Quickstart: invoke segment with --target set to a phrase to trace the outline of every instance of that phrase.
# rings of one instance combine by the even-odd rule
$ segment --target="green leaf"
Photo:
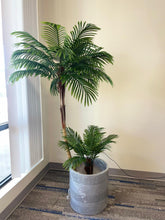
[[[65,141],[61,141],[59,142],[59,146],[63,148],[65,150],[70,149],[68,150],[73,150],[76,154],[74,157],[68,160],[64,163],[64,167],[68,169],[71,166],[75,168],[83,161],[86,161],[86,158],[93,160],[98,157],[99,154],[107,149],[109,150],[111,148],[110,144],[115,142],[115,140],[118,136],[114,134],[104,137],[105,133],[104,128],[92,125],[90,125],[86,130],[85,128],[83,135],[83,140],[81,137],[77,132],[70,128],[66,128],[66,136],[64,137]]]
[[[84,161],[85,163],[85,158],[77,156],[75,156],[67,160],[63,163],[63,167],[68,170],[71,169],[69,168],[75,169],[80,166]]]
[[[48,50],[46,46],[45,46],[36,39],[30,34],[26,32],[22,31],[15,31],[17,32],[12,32],[12,35],[14,35],[18,38],[21,38],[22,40],[22,41],[34,46],[35,47],[40,49],[46,52],[48,52]]]
[[[99,28],[95,25],[93,24],[80,21],[80,23],[79,21],[77,26],[76,24],[73,28],[73,32],[72,30],[70,33],[72,37],[72,40],[75,40],[84,38],[88,38],[92,39],[92,38],[100,28]]]
[[[16,71],[10,75],[9,80],[9,81],[13,83],[17,81],[22,78],[30,76],[33,76],[31,75],[36,76],[41,75],[43,77],[47,77],[47,75],[41,70],[36,69],[32,69],[30,70],[22,70]]]
[[[42,36],[45,40],[45,41],[47,44],[49,49],[52,50],[53,50],[58,47],[61,48],[63,47],[65,38],[66,36],[65,28],[63,26],[49,22],[43,22],[43,32]]]
[[[54,78],[51,83],[50,88],[50,92],[52,95],[56,95],[60,92],[58,90],[59,78]]]

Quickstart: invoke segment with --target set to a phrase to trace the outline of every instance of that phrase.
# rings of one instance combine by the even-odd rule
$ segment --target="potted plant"
[[[79,164],[71,154],[72,147],[69,145],[68,138],[69,131],[72,132],[72,130],[66,128],[66,119],[65,98],[66,88],[70,91],[72,96],[85,105],[85,106],[90,104],[98,98],[98,88],[99,82],[104,81],[112,85],[114,85],[110,77],[104,72],[104,64],[113,63],[113,57],[101,47],[94,44],[93,39],[97,32],[100,28],[93,24],[84,22],[78,22],[78,24],[74,26],[70,34],[67,34],[63,26],[49,22],[43,22],[43,32],[42,36],[45,41],[45,45],[40,42],[27,32],[19,31],[13,32],[12,34],[19,38],[20,42],[16,43],[17,49],[12,53],[11,62],[15,70],[10,76],[9,81],[13,83],[24,77],[35,76],[39,76],[44,77],[51,81],[50,92],[53,95],[59,95],[60,99],[60,108],[62,128],[64,141],[60,143],[64,145],[69,159],[64,164],[64,166],[69,167],[71,163],[73,168],[75,168],[75,163]],[[93,147],[90,145],[87,153],[83,153],[84,157],[79,157],[79,162],[83,160],[87,157],[86,170],[89,169],[90,173],[92,169],[92,163],[99,164],[95,159],[100,151],[101,151],[108,145],[104,145],[102,149],[95,145]],[[89,130],[97,131],[96,134],[90,134],[88,141],[94,142],[92,136],[96,138],[96,140],[103,137],[102,129],[95,127],[91,127]],[[107,167],[103,161],[102,165],[105,169],[100,173],[103,177],[102,182],[106,183]],[[117,136],[112,136],[106,139],[107,144],[113,142],[113,139]],[[105,202],[102,204],[98,203],[97,211],[101,210],[105,206]],[[90,183],[93,175],[93,181],[95,182],[96,173],[91,175],[86,175],[91,177]],[[93,151],[92,158],[87,154]],[[94,214],[92,210],[85,214]],[[77,171],[71,169],[72,174]],[[101,186],[103,191],[106,186]],[[74,144],[74,149],[76,153],[76,147]],[[70,206],[74,206],[72,202]],[[89,181],[85,180],[86,184]]]
[[[106,207],[107,203],[108,181],[108,168],[106,163],[98,158],[98,155],[102,152],[107,149],[109,150],[111,146],[110,145],[111,143],[115,143],[114,139],[118,136],[113,134],[104,137],[105,133],[102,127],[91,125],[84,131],[83,138],[76,132],[72,128],[67,128],[66,131],[65,141],[60,141],[59,146],[66,150],[68,149],[75,152],[74,156],[65,161],[63,165],[65,169],[70,169],[70,187],[69,191],[70,197],[70,204],[73,210],[81,214],[93,215],[98,213],[102,211]]]
[[[98,86],[100,81],[105,81],[108,83],[113,84],[111,78],[104,72],[104,65],[107,63],[113,63],[113,58],[110,54],[103,50],[103,48],[98,46],[93,43],[93,38],[98,30],[101,30],[96,25],[84,22],[78,22],[68,36],[63,26],[49,22],[43,22],[43,32],[42,36],[46,43],[46,46],[40,42],[27,32],[18,31],[11,33],[21,40],[15,44],[18,48],[12,53],[11,62],[16,71],[11,74],[9,81],[13,83],[24,77],[33,76],[40,76],[46,78],[51,81],[50,90],[51,95],[60,95],[60,108],[62,128],[64,138],[66,135],[66,121],[65,98],[65,93],[66,89],[70,90],[72,96],[76,98],[79,101],[83,102],[85,106],[90,104],[97,99],[98,93]],[[65,149],[69,158],[71,158],[71,154],[69,149]]]

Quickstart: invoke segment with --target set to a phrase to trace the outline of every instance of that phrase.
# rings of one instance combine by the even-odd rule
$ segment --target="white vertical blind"
[[[4,59],[4,51],[3,53],[4,49],[3,46],[2,29],[2,22],[1,5],[1,1],[0,4],[0,124],[8,121],[7,107],[6,90],[5,74]]]
[[[20,101],[24,93],[22,90],[23,85],[19,82],[13,86],[9,85],[9,83],[7,83],[7,87],[8,107],[8,116],[10,129],[9,134],[10,132],[10,146],[11,160],[11,164],[12,178],[20,176],[21,172],[23,172],[22,168],[23,166],[21,162],[21,151],[20,146],[21,132],[21,128],[20,124],[21,122],[20,118],[22,117],[22,109]],[[5,69],[6,79],[8,79],[12,71],[9,67],[10,65],[10,58],[12,53],[14,41],[11,37],[11,32],[15,31],[16,29],[17,28],[21,30],[22,30],[22,1],[20,0],[16,0],[15,2],[8,0],[3,0],[1,1],[2,5],[2,15],[3,37],[4,41],[5,61]]]
[[[13,85],[8,83],[7,88],[9,120],[11,153],[11,158],[12,176],[17,177],[24,173],[28,172],[30,169],[42,159],[42,134],[41,113],[40,82],[40,78],[30,78],[21,80]],[[5,57],[6,78],[8,79],[13,70],[9,68],[11,55],[14,48],[14,44],[16,40],[12,35],[11,37],[11,32],[24,30],[30,33],[36,37],[37,35],[37,0],[2,0],[2,8],[4,37]]]
[[[2,22],[1,5],[1,1],[0,4],[0,187],[3,182],[11,173],[10,153],[9,138],[9,132],[8,128],[4,130],[1,129],[2,124],[4,125],[8,123],[8,115],[7,106],[6,87],[5,75],[4,58],[4,53],[2,33]]]
[[[27,97],[28,108],[29,126],[29,131],[30,151],[30,165],[31,167],[37,163],[42,157],[42,131],[41,126],[42,128],[41,119],[41,110],[40,83],[40,78],[38,77],[29,77],[27,80],[27,92],[28,90]],[[39,3],[35,0],[24,0],[23,3],[24,25],[23,23],[24,29],[24,31],[30,32],[35,38],[38,38],[38,10],[37,3]]]

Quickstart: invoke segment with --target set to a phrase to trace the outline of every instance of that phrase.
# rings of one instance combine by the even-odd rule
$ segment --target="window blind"
[[[8,111],[9,118],[10,136],[11,156],[11,160],[12,178],[17,177],[24,173],[26,173],[41,160],[43,156],[42,137],[42,129],[41,106],[40,77],[36,78],[32,78],[24,79],[19,81],[13,85],[7,83]],[[37,0],[17,0],[13,1],[9,0],[2,0],[2,11],[3,31],[4,37],[5,59],[5,65],[6,79],[8,79],[13,70],[10,68],[10,60],[12,52],[14,48],[14,44],[17,40],[12,36],[10,32],[23,30],[28,32],[37,37],[38,32],[37,5]]]

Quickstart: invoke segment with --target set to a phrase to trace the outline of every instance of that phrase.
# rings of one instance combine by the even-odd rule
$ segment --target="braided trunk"
[[[62,84],[61,80],[59,83],[59,87],[60,101],[60,109],[61,117],[62,129],[63,135],[65,138],[66,134],[66,118],[65,103],[65,84]],[[67,155],[69,160],[71,157],[71,153],[69,149],[66,149]],[[61,68],[60,73],[61,74],[64,70],[65,69]],[[68,141],[65,139],[64,137],[64,141]]]

